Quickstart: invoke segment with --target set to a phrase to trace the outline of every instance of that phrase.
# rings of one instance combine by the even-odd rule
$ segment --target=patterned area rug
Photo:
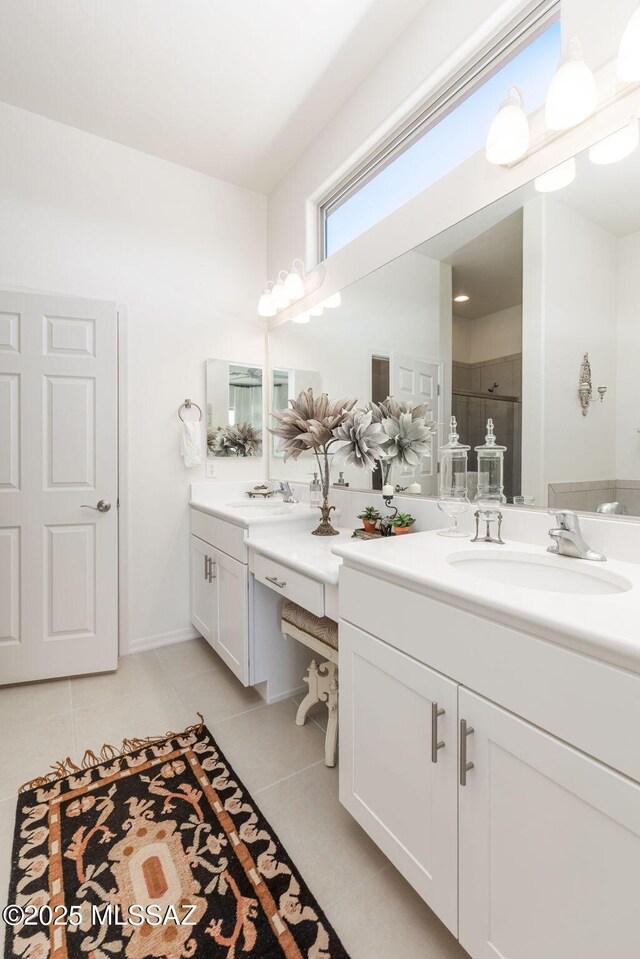
[[[32,959],[81,959],[215,957],[227,959],[348,959],[345,950],[278,839],[227,762],[206,727],[201,724],[159,740],[126,740],[119,751],[105,745],[99,756],[87,752],[81,768],[66,760],[50,775],[27,785],[19,797],[9,899],[16,906],[9,916],[5,957]]]

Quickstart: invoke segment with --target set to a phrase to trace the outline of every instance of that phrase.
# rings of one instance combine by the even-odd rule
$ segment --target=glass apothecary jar
[[[439,460],[440,466],[439,481],[438,506],[452,521],[452,525],[448,529],[438,531],[440,535],[454,537],[465,537],[469,535],[458,528],[459,517],[469,509],[470,504],[467,487],[467,475],[468,453],[470,447],[460,443],[456,417],[452,416],[450,422],[449,442],[439,449]]]
[[[493,421],[490,417],[487,421],[487,431],[484,445],[475,447],[477,455],[478,471],[478,490],[474,500],[481,506],[490,508],[506,503],[506,498],[504,494],[504,454],[507,448],[497,444],[494,429]]]

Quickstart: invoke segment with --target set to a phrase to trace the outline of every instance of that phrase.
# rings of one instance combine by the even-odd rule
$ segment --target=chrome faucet
[[[299,502],[295,497],[288,481],[280,481],[278,486],[275,488],[274,493],[280,493],[283,497],[283,503],[290,504],[295,504]]]
[[[606,561],[606,556],[591,549],[584,540],[580,528],[579,519],[577,513],[571,510],[549,510],[550,515],[555,515],[558,527],[549,530],[549,535],[553,541],[548,548],[549,552],[570,557],[594,561]]]

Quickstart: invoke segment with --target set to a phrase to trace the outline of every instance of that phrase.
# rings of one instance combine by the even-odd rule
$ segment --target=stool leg
[[[301,726],[305,724],[308,713],[313,706],[319,701],[318,674],[318,665],[314,658],[310,664],[307,675],[303,681],[308,684],[309,690],[305,697],[299,705],[296,717],[296,724]]]
[[[338,683],[337,676],[338,672],[336,664],[328,663],[329,683],[326,701],[328,712],[328,721],[325,739],[325,765],[329,767],[335,766],[336,762],[338,727]]]

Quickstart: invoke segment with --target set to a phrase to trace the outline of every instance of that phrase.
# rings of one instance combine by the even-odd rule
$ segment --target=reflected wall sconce
[[[581,364],[579,377],[578,394],[581,407],[582,415],[586,417],[594,400],[592,385],[592,379],[591,368],[588,353],[585,353]],[[607,391],[607,386],[598,386],[597,391],[600,402],[602,402]]]
[[[637,119],[633,118],[628,124],[600,141],[592,145],[589,149],[589,158],[595,165],[606,165],[616,163],[626,158],[634,152],[640,141],[640,134]]]

